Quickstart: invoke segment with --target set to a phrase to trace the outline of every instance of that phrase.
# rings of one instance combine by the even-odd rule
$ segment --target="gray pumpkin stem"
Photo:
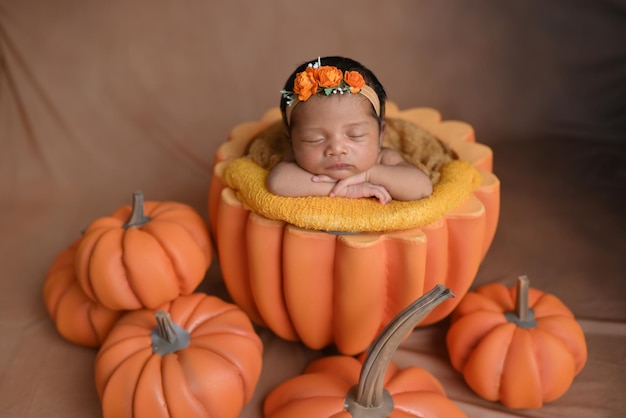
[[[530,308],[529,307],[529,279],[526,275],[518,277],[517,289],[516,302],[516,312],[521,322],[522,321],[527,321],[528,320]]]
[[[445,300],[454,296],[451,290],[442,285],[438,284],[430,291],[412,303],[395,317],[391,321],[383,330],[370,347],[362,366],[359,382],[346,396],[344,403],[346,410],[355,418],[386,418],[393,409],[393,400],[388,392],[384,388],[384,376],[393,355],[402,341],[428,313]]]
[[[190,336],[189,332],[173,322],[169,313],[159,309],[155,315],[157,323],[156,327],[152,330],[150,335],[152,340],[152,349],[153,353],[163,356],[176,352],[188,346],[190,342]]]
[[[144,197],[142,191],[134,191],[133,194],[132,212],[127,222],[123,226],[125,230],[131,227],[139,227],[152,220],[150,217],[144,215]]]
[[[518,276],[517,288],[515,302],[515,312],[506,312],[505,316],[508,322],[511,322],[522,328],[534,328],[537,324],[535,320],[534,311],[529,305],[529,295],[530,283],[527,275]]]

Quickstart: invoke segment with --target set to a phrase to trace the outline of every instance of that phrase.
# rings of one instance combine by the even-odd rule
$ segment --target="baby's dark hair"
[[[370,86],[376,93],[380,102],[380,115],[376,115],[372,107],[372,113],[377,119],[380,125],[384,119],[385,113],[385,105],[387,96],[383,86],[372,71],[360,63],[352,59],[340,56],[328,56],[319,58],[322,66],[332,66],[336,67],[343,72],[348,71],[358,71],[362,76],[366,85]],[[293,91],[294,83],[297,74],[305,70],[310,63],[315,63],[318,59],[317,57],[298,66],[289,77],[285,83],[284,90]],[[286,115],[287,98],[282,96],[280,102],[280,108],[285,126],[288,126]]]

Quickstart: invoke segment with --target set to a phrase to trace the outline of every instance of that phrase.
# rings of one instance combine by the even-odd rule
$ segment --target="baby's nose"
[[[347,152],[347,148],[345,145],[344,141],[343,141],[339,139],[331,139],[328,143],[327,147],[326,148],[326,154],[329,155],[337,155],[344,154]]]

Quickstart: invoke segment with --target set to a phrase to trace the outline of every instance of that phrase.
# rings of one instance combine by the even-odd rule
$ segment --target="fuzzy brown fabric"
[[[453,151],[442,141],[426,130],[406,120],[397,118],[386,118],[387,124],[383,141],[383,146],[394,149],[401,153],[406,160],[428,174],[433,184],[437,184],[440,178],[440,171],[442,166],[455,158]]]
[[[440,178],[440,171],[442,166],[455,158],[454,153],[445,143],[426,130],[408,121],[397,118],[387,118],[385,134],[382,145],[400,152],[406,160],[428,174],[433,184],[437,184]],[[281,161],[284,156],[290,152],[290,144],[282,121],[277,121],[260,132],[251,140],[246,153],[255,163],[268,170]]]

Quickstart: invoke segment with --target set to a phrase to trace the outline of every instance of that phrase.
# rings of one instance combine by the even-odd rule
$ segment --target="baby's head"
[[[349,93],[356,84],[362,86],[360,91],[357,86],[357,92],[368,98],[372,106],[373,116],[378,119],[380,124],[384,120],[386,96],[386,92],[374,73],[360,63],[349,58],[338,56],[329,56],[305,62],[295,69],[286,82],[281,96],[280,107],[286,127],[290,126],[291,113],[298,103],[305,101],[312,95],[325,95]],[[314,71],[321,67],[326,67],[320,84],[320,79],[315,77]],[[354,77],[348,77],[348,79],[336,78],[332,67],[341,72],[340,77],[345,77],[346,72]]]
[[[377,162],[384,131],[384,118],[386,95],[383,87],[374,74],[360,63],[344,57],[324,57],[303,64],[296,69],[288,79],[283,90],[280,107],[296,161],[304,169],[314,174],[324,174],[336,179],[342,179],[366,170]]]

